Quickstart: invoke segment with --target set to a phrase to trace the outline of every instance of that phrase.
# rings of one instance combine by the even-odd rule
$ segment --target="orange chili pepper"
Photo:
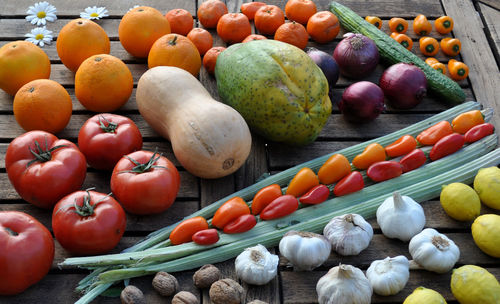
[[[388,156],[393,157],[404,155],[412,151],[416,148],[417,143],[414,137],[410,135],[403,135],[403,136],[396,140],[396,141],[385,147],[385,151]]]
[[[480,124],[484,124],[484,117],[480,110],[473,110],[461,114],[457,116],[453,119],[451,124],[453,131],[460,134],[464,134],[473,127]]]
[[[404,34],[400,34],[396,32],[392,32],[390,36],[392,38],[402,45],[402,46],[411,51],[413,47],[413,42],[411,38]]]
[[[358,155],[354,158],[352,162],[355,167],[359,169],[366,169],[372,164],[379,161],[383,161],[386,159],[386,155],[384,147],[377,143],[372,143],[367,146],[362,153]]]
[[[418,142],[422,145],[433,145],[442,138],[448,135],[454,133],[450,123],[447,121],[442,121],[437,123],[425,130],[420,133],[416,138]]]
[[[305,167],[300,170],[294,177],[291,181],[285,193],[291,195],[298,197],[304,194],[308,191],[315,186],[319,185],[319,180],[316,174],[309,168]]]
[[[434,69],[442,73],[442,74],[446,74],[446,72],[447,70],[445,65],[437,60],[437,59],[433,57],[429,57],[424,61]]]
[[[443,52],[444,53],[449,56],[457,56],[459,53],[461,49],[461,43],[459,39],[446,37],[448,38],[444,38],[440,41],[440,45]]]
[[[441,34],[447,34],[451,32],[453,28],[454,23],[452,18],[448,16],[442,16],[435,20],[434,24],[435,26],[436,31]]]
[[[469,69],[467,65],[462,62],[452,59],[450,59],[448,63],[448,68],[450,76],[453,80],[458,81],[465,79],[468,75],[469,73]]]
[[[432,26],[431,24],[424,15],[420,14],[414,19],[413,24],[413,29],[416,34],[422,36],[428,35],[432,30]]]
[[[382,26],[382,21],[379,17],[373,16],[366,16],[365,19],[368,22],[372,24],[378,28],[379,30]]]
[[[208,224],[206,220],[200,216],[187,219],[178,224],[172,231],[169,237],[172,244],[176,245],[192,241],[192,236],[197,232],[203,230],[208,229]]]
[[[233,197],[226,202],[218,208],[213,217],[212,221],[212,225],[220,229],[223,229],[225,225],[234,220],[240,216],[246,214],[250,214],[250,210],[248,206],[245,202],[241,197]]]
[[[437,54],[439,50],[439,44],[437,40],[435,38],[431,37],[421,37],[419,41],[419,46],[421,51],[423,55],[428,56],[433,56]]]
[[[408,27],[408,23],[405,19],[401,18],[398,18],[394,17],[396,18],[391,18],[388,23],[390,31],[393,32],[401,33],[405,33],[406,32]]]
[[[347,158],[340,154],[333,154],[322,166],[318,172],[318,177],[320,182],[325,185],[332,184],[338,181],[351,172],[351,167],[349,162]]]
[[[269,204],[275,199],[281,196],[282,192],[281,187],[277,184],[272,184],[261,189],[256,193],[254,197],[252,202],[251,207],[252,214],[257,215]]]

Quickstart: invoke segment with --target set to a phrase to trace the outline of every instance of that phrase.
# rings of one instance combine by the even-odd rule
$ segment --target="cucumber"
[[[378,48],[380,56],[390,63],[393,64],[401,62],[410,63],[422,69],[426,76],[429,88],[447,101],[456,104],[464,102],[466,97],[464,92],[458,84],[450,78],[435,70],[414,54],[406,49],[386,34],[373,25],[364,20],[364,19],[347,7],[332,0],[330,4],[330,11],[336,15],[344,28],[349,31],[362,34],[368,37],[374,41]]]

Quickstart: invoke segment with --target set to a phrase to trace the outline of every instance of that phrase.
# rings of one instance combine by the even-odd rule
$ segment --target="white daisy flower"
[[[42,47],[46,44],[51,44],[53,38],[52,33],[52,31],[46,29],[45,25],[44,27],[39,27],[35,28],[29,33],[25,34],[26,39],[25,40],[33,43],[36,45],[40,45],[40,47]]]
[[[98,19],[109,16],[107,15],[108,12],[106,8],[104,7],[100,7],[95,6],[91,7],[87,7],[84,12],[81,12],[80,15],[81,18],[90,19]]]
[[[134,5],[133,7],[128,10],[128,12],[138,7],[140,7],[140,5]]]
[[[46,25],[46,21],[53,22],[57,19],[56,12],[57,12],[56,8],[52,5],[51,5],[46,1],[42,1],[44,2],[39,2],[34,4],[33,6],[29,6],[29,8],[27,11],[28,16],[26,16],[26,20],[32,24],[38,26],[42,25]]]

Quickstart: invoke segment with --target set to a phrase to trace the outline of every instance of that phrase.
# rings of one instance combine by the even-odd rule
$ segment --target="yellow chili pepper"
[[[413,42],[411,38],[404,34],[396,33],[398,32],[394,32],[389,36],[392,38],[402,45],[402,46],[411,51],[413,47]]]
[[[451,32],[453,28],[454,23],[452,18],[448,16],[442,16],[435,20],[434,24],[435,26],[436,31],[441,34],[447,34]]]
[[[447,37],[448,38],[443,38],[440,42],[441,50],[442,48],[443,53],[449,56],[457,56],[459,53],[461,49],[461,43],[459,39],[455,38],[451,38]]]
[[[365,19],[368,22],[372,24],[378,28],[379,30],[382,26],[382,21],[379,17],[373,16],[366,16]]]
[[[447,70],[445,65],[437,60],[437,59],[433,57],[429,57],[424,61],[434,69],[446,75],[446,72]]]
[[[300,170],[293,178],[289,184],[286,193],[294,196],[298,197],[304,194],[308,191],[315,186],[319,185],[319,180],[316,174],[309,168],[305,167]]]
[[[393,32],[401,33],[405,33],[406,32],[408,27],[408,23],[405,19],[401,18],[391,18],[388,23],[390,31]]]
[[[448,68],[450,76],[453,80],[458,81],[465,79],[467,77],[469,73],[469,69],[467,65],[462,62],[458,61],[454,59],[450,59],[448,63]]]
[[[484,117],[480,110],[473,110],[461,114],[455,117],[452,121],[452,125],[453,131],[462,134],[464,134],[473,127],[480,124],[484,124]]]
[[[413,29],[416,34],[422,36],[428,35],[432,30],[432,26],[431,24],[424,15],[420,14],[414,19],[413,24]]]
[[[421,51],[423,55],[428,56],[433,56],[437,54],[439,50],[439,45],[438,41],[434,38],[430,37],[421,37],[419,41],[419,46]]]

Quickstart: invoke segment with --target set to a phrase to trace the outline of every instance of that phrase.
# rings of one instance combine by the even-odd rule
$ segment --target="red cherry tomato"
[[[426,163],[427,159],[427,158],[424,152],[420,149],[414,149],[413,151],[409,153],[400,160],[399,162],[402,168],[403,173],[411,171],[420,167]]]
[[[194,234],[200,231],[208,229],[208,224],[204,217],[199,216],[187,219],[178,224],[171,232],[169,237],[172,244],[176,245],[184,243],[191,241]]]
[[[192,237],[192,241],[199,245],[210,245],[216,243],[219,239],[219,235],[217,230],[212,228],[213,229],[206,229],[196,232]]]
[[[51,133],[40,131],[30,131],[14,139],[9,145],[6,152],[5,160],[5,164],[9,179],[20,196],[25,200],[39,207],[46,208],[51,208],[64,196],[80,189],[84,181],[86,174],[86,163],[85,158],[76,145],[67,140],[59,139]]]
[[[299,201],[304,204],[319,204],[323,202],[328,198],[330,193],[330,189],[326,186],[321,184],[321,185],[316,186],[310,190],[305,194],[299,198]]]
[[[333,191],[335,196],[341,196],[356,192],[364,188],[364,183],[362,175],[359,171],[354,171],[339,181],[335,186]]]
[[[223,229],[224,233],[230,234],[241,233],[248,231],[254,227],[257,223],[255,216],[251,214],[246,214],[240,216],[226,225],[225,225]]]
[[[465,137],[462,135],[457,133],[453,133],[442,138],[433,146],[430,152],[429,157],[432,161],[434,161],[444,157],[453,153],[461,149],[465,142]]]
[[[280,218],[290,214],[297,210],[299,205],[298,199],[294,196],[289,194],[288,195],[284,195],[277,198],[267,206],[260,214],[260,218],[263,220],[270,220]]]
[[[142,150],[134,152],[123,157],[116,165],[112,173],[110,185],[111,189],[117,200],[121,203],[125,210],[131,213],[141,215],[160,213],[169,208],[175,200],[180,186],[180,176],[178,171],[174,165],[166,158],[156,153]]]
[[[212,226],[222,229],[229,223],[236,219],[242,215],[246,214],[250,214],[250,209],[243,199],[239,197],[233,197],[226,202],[218,208],[213,217],[212,222]]]
[[[78,191],[64,197],[58,202],[54,208],[52,216],[52,225],[55,237],[64,249],[74,254],[81,255],[87,255],[102,254],[108,252],[116,246],[122,237],[126,227],[126,215],[121,205],[113,198],[106,194],[93,191]]]
[[[130,119],[124,116],[105,113],[107,114],[98,114],[88,119],[81,128],[78,135],[78,145],[82,153],[85,155],[87,162],[91,167],[102,170],[112,170],[122,156],[142,149],[142,136],[136,124]]]
[[[51,233],[38,221],[30,215],[16,211],[0,211],[0,295],[14,295],[20,293],[43,278],[49,271],[53,261],[54,255],[54,242]]]
[[[493,134],[494,130],[494,125],[493,125],[489,123],[482,123],[484,124],[477,125],[468,130],[465,134],[465,142],[468,143],[472,143],[481,139],[489,135]]]
[[[372,164],[368,169],[367,174],[368,177],[375,182],[379,182],[391,179],[399,176],[403,173],[402,168],[399,162],[393,161],[383,161]]]

